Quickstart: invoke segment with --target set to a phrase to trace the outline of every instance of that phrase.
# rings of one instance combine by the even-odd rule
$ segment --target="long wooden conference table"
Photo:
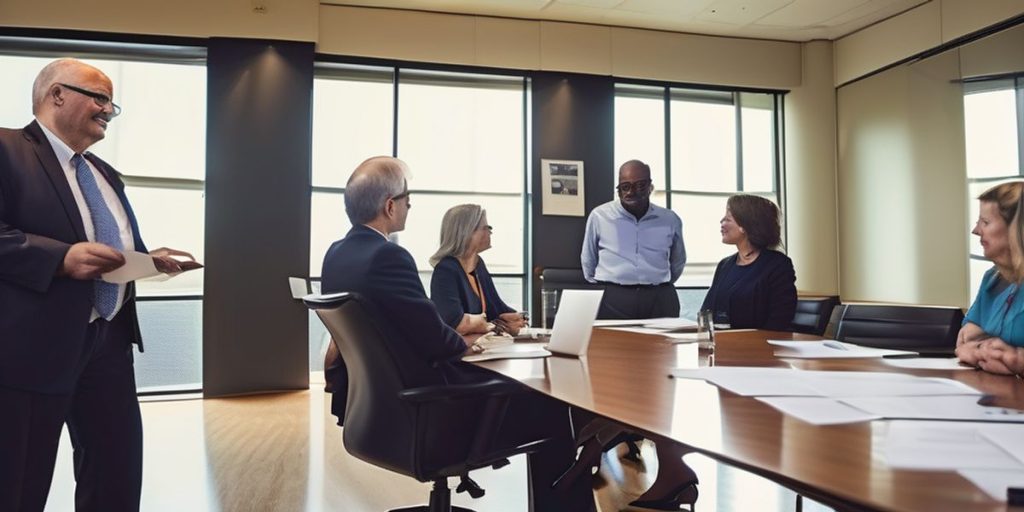
[[[675,345],[662,337],[596,328],[585,359],[562,358],[493,360],[476,364],[504,375],[557,399],[633,427],[657,439],[670,439],[722,462],[768,478],[803,495],[841,510],[985,511],[1024,510],[995,501],[955,472],[905,470],[888,467],[881,455],[880,445],[888,424],[884,421],[819,427],[788,416],[751,397],[739,396],[699,380],[669,378],[672,369],[681,367],[728,366],[788,367],[811,370],[904,372],[924,376],[954,378],[995,397],[993,405],[1024,409],[1024,380],[974,371],[900,369],[877,359],[783,359],[775,357],[766,339],[816,340],[820,337],[769,331],[717,332],[713,361],[693,343]]]

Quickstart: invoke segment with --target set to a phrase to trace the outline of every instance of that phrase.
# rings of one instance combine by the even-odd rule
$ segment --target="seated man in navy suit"
[[[493,376],[460,360],[470,343],[442,321],[433,303],[426,295],[413,258],[407,250],[389,240],[389,234],[403,230],[411,206],[407,183],[408,167],[400,160],[389,157],[373,157],[360,164],[347,182],[344,195],[346,212],[353,226],[343,239],[334,243],[326,253],[322,273],[322,289],[323,293],[356,292],[372,302],[386,324],[393,326],[397,344],[406,349],[404,355],[428,361],[438,374],[426,377],[449,383],[464,383]],[[569,407],[550,398],[524,391],[513,398],[498,434],[500,443],[523,443],[543,438],[553,439],[540,452],[530,455],[531,497],[534,511],[586,511],[595,509],[588,479],[579,479],[579,484],[562,492],[552,491],[552,483],[575,459],[575,446],[569,421]],[[347,390],[347,376],[340,358],[326,371],[329,387],[333,390],[332,411],[342,421],[344,414],[344,397]]]

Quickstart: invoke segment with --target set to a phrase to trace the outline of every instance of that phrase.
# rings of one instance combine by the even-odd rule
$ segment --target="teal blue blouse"
[[[984,276],[974,303],[966,314],[965,321],[973,323],[981,327],[983,331],[990,335],[998,337],[1010,345],[1019,346],[1024,346],[1024,299],[1015,300],[1020,285],[1012,284],[998,291],[1001,278],[994,266]]]

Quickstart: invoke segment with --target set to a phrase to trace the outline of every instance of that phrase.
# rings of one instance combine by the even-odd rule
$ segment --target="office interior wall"
[[[913,64],[899,66],[840,88],[837,93],[838,147],[838,212],[841,297],[843,301],[871,301],[967,307],[968,283],[965,152],[962,89],[959,82],[959,55],[955,49]]]
[[[321,53],[534,70],[558,71],[695,83],[772,88],[789,88],[800,84],[800,43],[709,36],[571,23],[491,18],[478,16],[326,5],[320,8],[319,41],[317,51]]]
[[[308,317],[304,305],[292,299],[286,277],[306,275],[309,261],[310,187],[313,63],[313,44],[307,43],[216,38],[209,41],[208,54],[206,217],[206,270],[203,323],[203,377],[205,397],[269,391],[308,388],[309,374],[307,351]]]
[[[203,37],[219,36],[304,41],[316,41],[318,26],[318,0],[181,0],[170,2],[127,0],[97,0],[86,2],[71,0],[48,0],[44,2],[32,1],[0,1],[0,25],[10,27],[67,29],[134,34]],[[254,11],[259,5],[265,9],[261,12]]]
[[[839,86],[921,52],[941,45],[998,23],[1024,14],[1024,0],[933,0],[925,4],[839,39],[835,40],[835,85]]]
[[[537,270],[550,267],[563,268],[579,268],[586,217],[548,216],[542,214],[542,201],[541,159],[580,160],[584,161],[584,187],[585,211],[588,215],[593,208],[612,199],[615,181],[614,144],[614,79],[603,77],[557,73],[538,73],[532,80],[532,137],[533,153],[531,162],[533,234],[532,260],[535,268],[532,304],[539,309],[540,282]],[[540,318],[540,311],[536,310],[532,312],[534,318]]]
[[[800,293],[832,295],[839,294],[837,241],[835,151],[836,147],[835,90],[832,86],[833,58],[832,42],[815,41],[803,45],[801,86],[793,89],[785,97],[785,165],[787,252],[792,259],[797,273],[797,286]]]

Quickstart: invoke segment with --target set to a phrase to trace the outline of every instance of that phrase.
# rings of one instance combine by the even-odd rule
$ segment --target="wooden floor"
[[[430,485],[371,466],[348,455],[342,447],[341,432],[329,410],[329,396],[317,390],[227,399],[146,401],[141,405],[145,431],[143,512],[207,511],[212,512],[317,512],[321,511],[374,512],[426,502]],[[697,454],[685,457],[701,478],[697,511],[796,511],[796,495],[761,478],[716,463]],[[594,478],[595,494],[601,512],[632,510],[626,504],[644,491],[656,471],[656,457],[649,441],[643,445],[643,464],[621,461],[613,454],[606,454],[600,475]],[[471,474],[487,491],[487,495],[476,501],[463,494],[453,495],[453,503],[480,511],[519,512],[527,511],[525,457],[515,457],[511,465],[497,471],[483,470]],[[46,511],[61,512],[73,510],[73,480],[70,445],[65,432]],[[829,510],[804,500],[803,511]]]

